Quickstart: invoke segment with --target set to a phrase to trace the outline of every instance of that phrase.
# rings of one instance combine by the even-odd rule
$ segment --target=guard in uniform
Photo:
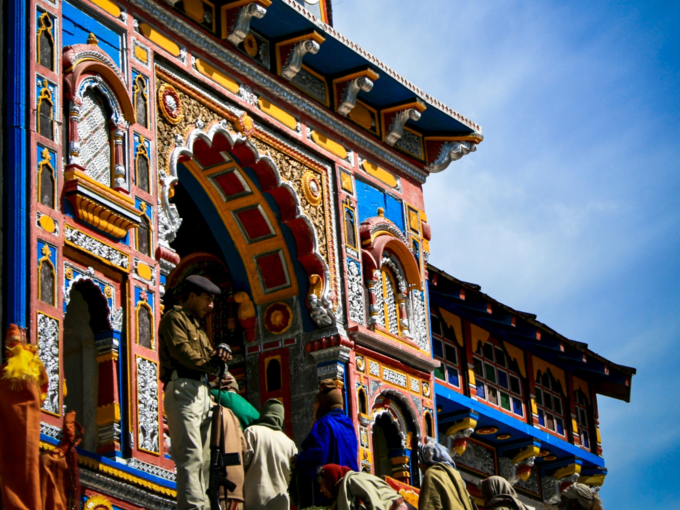
[[[209,510],[210,506],[206,493],[208,486],[210,463],[210,418],[211,400],[208,376],[215,373],[220,364],[229,361],[231,357],[227,346],[212,347],[206,333],[197,321],[212,312],[214,298],[221,293],[220,289],[204,276],[192,275],[185,279],[181,294],[182,306],[176,306],[164,315],[159,325],[159,354],[161,365],[161,379],[164,384],[164,409],[167,417],[173,456],[177,472],[177,510]]]

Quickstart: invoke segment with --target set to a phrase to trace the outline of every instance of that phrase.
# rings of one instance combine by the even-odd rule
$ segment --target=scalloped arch
[[[234,136],[223,123],[215,123],[206,130],[194,128],[186,137],[186,141],[176,140],[178,144],[173,148],[168,161],[169,176],[164,180],[163,185],[166,189],[162,192],[164,197],[169,188],[178,182],[177,165],[194,159],[194,147],[199,141],[220,152],[227,152],[238,161],[241,168],[250,168],[257,176],[262,193],[267,193],[274,198],[279,209],[281,223],[286,225],[292,232],[296,243],[297,258],[310,278],[317,274],[323,281],[321,300],[327,304],[326,312],[332,314],[330,296],[330,273],[327,263],[318,251],[318,243],[314,227],[310,219],[302,210],[299,198],[294,188],[287,182],[283,180],[275,163],[268,155],[261,155],[249,139],[239,134]]]

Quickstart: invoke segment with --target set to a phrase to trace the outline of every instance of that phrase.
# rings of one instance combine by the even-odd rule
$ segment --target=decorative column
[[[80,120],[81,100],[77,98],[71,102],[69,114],[69,161],[68,170],[75,166],[79,170],[84,171],[80,158],[80,145],[78,129],[78,124]]]
[[[95,346],[97,354],[96,360],[99,366],[98,399],[96,421],[98,428],[99,445],[96,453],[109,457],[121,457],[121,417],[119,383],[118,377],[119,361],[119,348],[121,335],[120,331],[109,330],[95,335]]]
[[[128,193],[126,182],[126,172],[124,164],[123,141],[126,129],[126,125],[120,125],[115,128],[113,135],[114,143],[114,189],[119,192]]]
[[[317,374],[319,381],[326,379],[332,379],[345,396],[344,378],[347,364],[349,362],[351,350],[354,346],[354,342],[338,334],[335,335],[308,342],[305,346],[305,351],[312,355],[317,365]]]
[[[380,323],[378,301],[382,302],[382,291],[380,283],[380,270],[375,270],[371,275],[371,277],[366,279],[366,283],[368,292],[369,304],[369,326],[373,326]]]

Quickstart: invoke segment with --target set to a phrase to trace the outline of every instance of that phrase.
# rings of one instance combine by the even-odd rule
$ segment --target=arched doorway
[[[88,280],[82,280],[73,284],[64,320],[63,341],[63,366],[66,392],[63,400],[66,411],[76,411],[76,420],[84,426],[84,435],[81,448],[95,452],[99,444],[97,421],[98,392],[99,382],[99,367],[95,342],[97,337],[110,331],[108,316],[109,312],[107,302],[97,286]]]
[[[373,468],[375,476],[389,476],[403,482],[418,487],[420,482],[419,472],[417,468],[417,448],[421,435],[412,411],[407,404],[403,402],[400,394],[392,390],[387,390],[376,398],[372,411],[373,421],[371,428]]]

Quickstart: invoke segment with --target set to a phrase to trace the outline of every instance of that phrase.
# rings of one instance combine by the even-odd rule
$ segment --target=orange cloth
[[[40,410],[41,400],[40,391],[37,384],[27,384],[17,389],[15,381],[0,378],[0,440],[0,472],[2,497],[4,502],[4,510],[39,510],[41,506],[39,469],[40,421]],[[0,373],[4,373],[6,363],[0,367]]]
[[[81,442],[83,427],[75,421],[75,410],[65,414],[61,441],[59,446],[53,450],[40,453],[40,471],[42,506],[43,510],[77,510],[79,506],[80,485],[76,451],[75,446]]]

